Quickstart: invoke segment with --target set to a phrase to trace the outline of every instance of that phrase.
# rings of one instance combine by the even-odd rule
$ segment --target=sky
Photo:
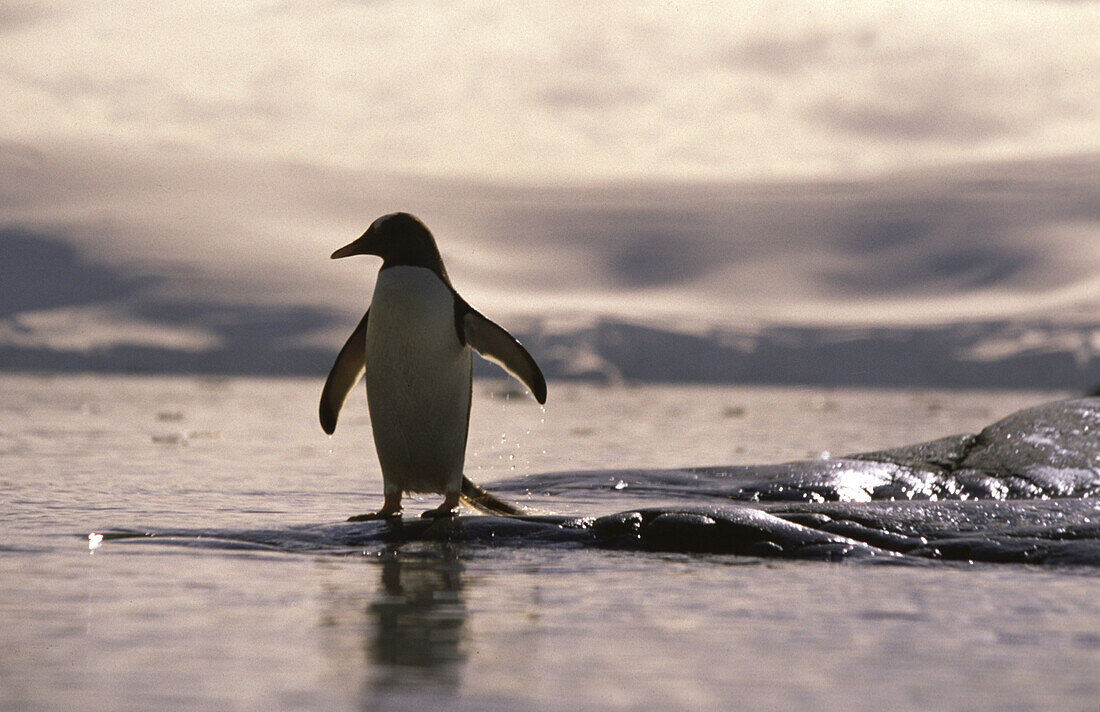
[[[0,347],[84,350],[122,345],[202,350],[228,338],[219,313],[295,325],[292,339],[336,344],[368,302],[374,262],[326,259],[381,214],[403,209],[420,215],[436,234],[452,278],[467,300],[496,315],[543,320],[596,316],[687,331],[780,324],[894,327],[1012,320],[1072,322],[1078,351],[1100,353],[1100,33],[1100,5],[1087,2],[510,2],[0,2],[0,238],[9,257],[1,271]]]
[[[656,2],[252,2],[176,3],[79,0],[71,3],[5,3],[0,11],[1,121],[7,142],[41,148],[71,140],[148,149],[178,147],[379,172],[543,183],[635,179],[754,179],[843,176],[958,162],[1049,157],[1099,149],[1100,8],[1088,2]]]

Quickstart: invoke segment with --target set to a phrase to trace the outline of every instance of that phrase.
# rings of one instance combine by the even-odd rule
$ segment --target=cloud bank
[[[7,222],[0,234],[8,259],[3,270],[0,360],[6,367],[158,371],[314,373],[322,370],[368,303],[376,261],[369,258],[331,262],[328,253],[356,236],[378,215],[399,208],[418,213],[436,234],[455,285],[469,301],[518,332],[552,364],[551,375],[612,379],[669,378],[669,363],[685,365],[681,379],[821,380],[885,383],[891,370],[905,383],[976,384],[974,373],[1000,374],[990,383],[1085,387],[1100,376],[1100,185],[1081,179],[1100,171],[1100,158],[937,169],[874,180],[762,183],[656,183],[548,188],[395,177],[274,162],[214,161],[202,155],[115,153],[59,146],[47,157],[8,152],[0,192]],[[1018,370],[988,366],[1006,360],[1022,364]]]
[[[311,372],[322,368],[368,301],[374,263],[326,259],[382,213],[414,211],[436,232],[455,283],[470,301],[545,346],[558,374],[598,373],[610,378],[671,377],[638,354],[674,354],[698,378],[858,380],[859,374],[909,372],[911,383],[951,382],[972,363],[1014,363],[991,383],[1081,384],[1096,377],[1100,286],[1100,17],[1090,4],[1004,1],[894,5],[829,2],[637,3],[277,2],[190,5],[56,0],[0,7],[0,278],[0,367],[235,372],[246,362],[263,372]]]
[[[232,153],[375,171],[533,181],[822,177],[964,161],[1047,157],[1100,149],[1100,48],[1100,17],[1089,3],[1007,2],[885,4],[825,2],[669,3],[530,3],[491,5],[473,2],[254,2],[176,6],[114,0],[8,6],[0,57],[0,122],[9,140],[37,146],[52,140],[95,139],[106,145],[177,145],[223,155]]]

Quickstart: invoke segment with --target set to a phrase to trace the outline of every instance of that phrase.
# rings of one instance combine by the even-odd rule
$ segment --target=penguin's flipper
[[[545,403],[547,388],[544,376],[533,358],[521,344],[504,329],[467,305],[461,321],[463,341],[484,357],[497,363],[519,380],[526,385],[540,404]]]
[[[320,423],[325,433],[332,434],[335,429],[339,413],[350,391],[360,379],[365,371],[366,332],[369,313],[368,309],[340,351],[326,380],[320,400],[319,411]]]

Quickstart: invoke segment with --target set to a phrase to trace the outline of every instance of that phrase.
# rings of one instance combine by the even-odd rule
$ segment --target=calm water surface
[[[5,376],[0,405],[0,617],[0,710],[17,710],[566,709],[792,709],[1097,710],[1100,706],[1100,584],[1096,571],[1008,566],[834,564],[543,547],[414,543],[389,549],[327,555],[144,542],[109,542],[90,550],[87,533],[116,527],[273,528],[337,520],[376,506],[381,492],[364,403],[352,400],[334,439],[325,438],[314,418],[320,382],[289,380]],[[880,448],[978,429],[1011,411],[1065,394],[673,387],[606,388],[553,384],[546,412],[491,382],[480,382],[475,402],[467,472],[483,483],[531,472],[617,469],[773,462]],[[627,503],[574,494],[526,503],[565,515],[620,511]],[[409,514],[436,504],[426,497]]]

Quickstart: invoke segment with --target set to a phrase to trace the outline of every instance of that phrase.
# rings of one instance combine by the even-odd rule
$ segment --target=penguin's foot
[[[356,522],[377,520],[394,519],[402,517],[401,496],[401,492],[397,493],[386,493],[385,495],[383,507],[377,512],[353,516],[347,519],[348,522]]]
[[[424,512],[421,516],[425,518],[430,518],[434,519],[457,516],[459,509],[459,493],[447,493],[442,503],[437,508]]]

